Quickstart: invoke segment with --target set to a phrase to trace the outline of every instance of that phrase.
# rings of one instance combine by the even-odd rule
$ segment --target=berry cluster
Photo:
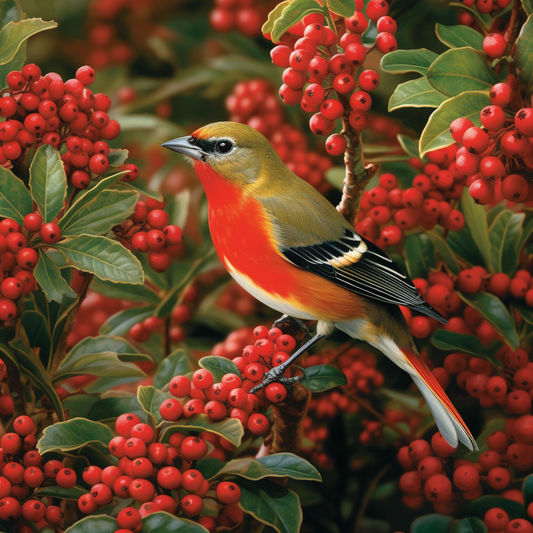
[[[163,272],[170,267],[172,255],[176,249],[181,250],[183,235],[181,229],[177,226],[169,223],[169,214],[164,210],[166,203],[149,198],[145,201],[138,201],[133,214],[119,226],[112,229],[122,243],[140,253],[148,253],[148,263],[157,272]],[[153,324],[151,331],[158,328],[159,324]]]
[[[283,82],[278,94],[287,105],[301,104],[302,109],[313,114],[310,120],[310,130],[317,135],[327,135],[326,148],[331,155],[337,156],[343,154],[347,145],[346,138],[340,134],[332,134],[336,127],[335,121],[342,118],[348,121],[353,130],[360,132],[367,128],[370,120],[368,113],[372,104],[370,93],[378,87],[380,79],[376,71],[362,67],[368,54],[374,48],[384,54],[397,49],[395,34],[397,27],[396,22],[388,15],[389,5],[385,0],[370,0],[363,14],[364,0],[356,0],[354,16],[344,19],[342,27],[346,31],[338,36],[328,27],[324,25],[324,15],[311,13],[281,36],[280,43],[271,51],[272,63],[284,69]],[[373,46],[367,47],[363,44],[362,35],[369,27],[369,20],[377,24],[378,35]],[[337,40],[342,52],[338,50]]]
[[[533,108],[517,105],[516,90],[513,84],[501,82],[493,86],[490,92],[491,105],[484,108],[480,113],[481,127],[476,127],[468,118],[458,118],[451,123],[450,130],[453,138],[462,147],[457,151],[455,163],[457,171],[466,176],[465,185],[469,187],[470,194],[477,203],[484,205],[504,199],[517,203],[533,201],[533,183],[529,177],[533,166],[533,148],[529,139],[533,134]],[[503,53],[505,42],[501,42],[499,50]],[[507,118],[512,114],[514,118]]]
[[[412,187],[402,191],[394,174],[387,173],[380,176],[378,186],[363,192],[360,209],[356,226],[356,231],[382,248],[399,245],[405,233],[419,226],[425,229],[431,229],[439,223],[449,230],[458,231],[464,226],[464,218],[461,212],[453,207],[449,201],[460,197],[462,190],[462,186],[455,183],[453,174],[449,171],[440,169],[429,176],[420,173],[412,181]]]
[[[492,326],[473,308],[464,304],[455,290],[468,294],[475,294],[481,291],[489,292],[503,300],[524,300],[527,305],[531,307],[533,301],[532,280],[531,274],[525,269],[518,270],[512,279],[505,273],[488,274],[485,268],[480,266],[475,266],[468,269],[461,270],[457,276],[451,276],[444,272],[440,271],[430,273],[427,280],[423,278],[415,278],[413,282],[422,297],[448,319],[449,324],[444,328],[457,333],[468,334],[474,334],[485,344],[490,341],[500,338]],[[426,338],[439,325],[436,321],[424,316],[412,317],[409,309],[401,308],[410,326],[412,334],[417,338]]]
[[[31,245],[32,240],[39,238],[44,242],[49,244],[57,242],[60,238],[60,230],[56,223],[42,224],[43,220],[37,212],[26,215],[22,228],[15,220],[5,217],[0,223],[0,321],[11,321],[17,316],[17,300],[24,294],[30,293],[38,287],[32,272],[39,259],[38,253]]]
[[[277,5],[277,1],[268,0],[261,2],[254,0],[215,0],[215,7],[210,13],[209,18],[209,22],[214,31],[221,32],[227,32],[232,30],[236,30],[248,37],[257,37],[261,32],[261,28],[263,24],[267,19],[269,11]]]
[[[135,500],[136,506],[122,508],[116,517],[121,533],[137,530],[145,517],[155,512],[164,511],[177,515],[194,518],[210,532],[214,532],[217,526],[234,527],[242,521],[243,513],[237,505],[242,492],[237,484],[226,481],[208,482],[194,466],[196,462],[208,456],[225,459],[224,447],[233,449],[231,444],[213,433],[205,431],[193,436],[178,432],[172,434],[167,445],[159,442],[152,426],[141,422],[135,414],[127,413],[117,417],[115,427],[118,435],[109,442],[109,453],[120,460],[117,466],[109,466],[103,469],[96,466],[88,466],[83,473],[83,481],[92,488],[78,499],[78,508],[86,515],[95,513],[98,509],[111,503],[114,498]],[[220,506],[217,519],[210,516],[199,517],[206,497],[217,502]],[[162,412],[169,409],[164,405],[173,400],[169,400],[161,406]],[[209,447],[216,448],[209,454]],[[212,491],[213,495],[207,496]]]
[[[43,464],[43,459],[40,454],[35,448],[37,441],[35,434],[38,428],[30,417],[23,415],[16,418],[13,423],[14,432],[4,433],[0,441],[0,520],[15,522],[21,532],[34,531],[24,524],[33,523],[39,530],[49,525],[56,526],[61,524],[63,514],[60,507],[56,505],[48,505],[33,493],[42,486],[56,485],[65,489],[71,489],[76,483],[77,479],[74,470],[67,468],[60,462],[56,460],[50,460]]]
[[[79,67],[75,77],[64,82],[57,73],[49,73],[42,77],[40,68],[34,64],[27,64],[20,71],[12,71],[7,75],[8,90],[3,92],[0,101],[0,116],[7,119],[0,125],[0,164],[5,166],[23,157],[30,147],[48,144],[59,150],[64,143],[66,150],[61,157],[69,180],[78,189],[86,189],[92,177],[97,177],[108,171],[110,165],[108,157],[110,149],[106,141],[116,138],[120,132],[120,126],[118,122],[109,118],[107,113],[111,105],[111,101],[109,97],[101,93],[94,94],[88,87],[95,79],[95,72],[90,66]],[[123,167],[130,172],[122,180],[131,182],[138,177],[138,168],[134,165],[128,164]]]
[[[274,86],[267,81],[260,78],[246,82],[242,82],[236,85],[232,93],[226,100],[226,107],[230,114],[231,121],[247,124],[266,136],[280,157],[289,169],[323,193],[330,188],[324,177],[325,171],[334,166],[330,159],[314,151],[309,150],[308,142],[303,132],[285,122],[282,106],[276,96]]]
[[[479,13],[484,14],[488,14],[495,15],[501,10],[505,8],[510,4],[512,0],[462,0],[463,5],[470,8],[476,8]]]

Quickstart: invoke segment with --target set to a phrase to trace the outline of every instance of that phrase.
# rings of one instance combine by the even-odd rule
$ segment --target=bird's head
[[[261,168],[273,168],[282,163],[279,157],[266,138],[259,132],[247,125],[233,122],[218,122],[203,127],[193,132],[190,136],[174,139],[163,144],[162,146],[191,158],[198,172],[203,165],[208,165],[219,175],[237,184],[245,185],[256,182],[262,174]]]

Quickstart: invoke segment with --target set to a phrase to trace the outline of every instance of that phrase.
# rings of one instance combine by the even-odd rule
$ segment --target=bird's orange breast
[[[288,306],[301,311],[299,318],[312,318],[335,321],[346,320],[358,316],[357,296],[307,271],[302,270],[288,262],[281,254],[275,244],[272,224],[261,203],[257,199],[246,194],[229,180],[217,174],[207,164],[197,161],[195,165],[195,170],[205,189],[209,206],[209,225],[214,245],[221,260],[231,273],[238,272],[234,276],[246,289],[252,292],[246,285],[249,279],[256,288]],[[255,293],[254,296],[275,308],[273,303]],[[241,280],[243,276],[247,279],[245,284]]]

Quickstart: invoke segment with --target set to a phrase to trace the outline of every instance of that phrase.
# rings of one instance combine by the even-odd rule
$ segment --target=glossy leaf
[[[316,365],[305,369],[304,378],[301,383],[309,390],[313,392],[320,392],[339,386],[347,385],[347,379],[344,373],[336,367],[331,365]]]
[[[12,59],[8,62],[0,66],[0,87],[7,87],[7,75],[12,71],[16,70],[20,71],[24,65],[26,61],[26,53],[27,43],[25,40],[21,45]]]
[[[145,377],[144,372],[132,362],[147,361],[152,361],[150,356],[138,353],[136,349],[122,338],[110,336],[100,336],[96,337],[87,337],[73,347],[61,363],[54,377],[54,382],[58,382],[73,376],[84,374],[111,377]]]
[[[299,498],[295,493],[288,489],[272,482],[265,480],[259,482],[253,483],[243,480],[239,480],[239,485],[241,489],[241,499],[239,503],[240,507],[247,513],[251,514],[256,519],[272,527],[279,533],[299,533],[302,521],[302,513]]]
[[[126,283],[116,283],[108,281],[94,280],[91,284],[91,289],[111,299],[126,300],[135,302],[139,302],[156,305],[160,302],[160,297],[148,287],[145,285],[134,285]]]
[[[453,521],[450,527],[450,533],[487,533],[487,528],[482,520],[478,518],[474,517],[468,517],[463,519]]]
[[[138,533],[169,533],[173,532],[182,533],[206,533],[207,530],[202,526],[196,522],[179,517],[179,518],[167,512],[156,512],[144,517],[142,521],[142,526]]]
[[[30,193],[22,181],[9,170],[0,166],[0,217],[10,218],[16,221],[17,223],[22,224],[26,214],[33,212],[33,204]]]
[[[106,515],[102,515],[98,516],[87,516],[76,522],[70,527],[66,529],[64,533],[114,533],[118,528],[116,520]]]
[[[132,191],[127,191],[103,190],[91,200],[77,206],[73,206],[65,216],[59,221],[62,237],[76,236],[81,234],[94,235],[106,235],[112,228],[120,223],[131,215],[140,195]]]
[[[533,310],[527,306],[522,302],[518,301],[514,301],[516,302],[513,302],[513,306],[519,313],[523,319],[523,320],[529,324],[533,325]]]
[[[483,35],[474,29],[464,25],[447,26],[440,24],[436,24],[436,34],[440,41],[452,48],[470,47],[476,50],[483,50]]]
[[[37,444],[38,451],[42,454],[51,451],[65,451],[74,450],[87,445],[92,446],[103,453],[108,453],[108,446],[111,439],[115,436],[106,425],[83,418],[74,418],[67,421],[56,423],[45,428],[42,435]]]
[[[444,262],[446,266],[453,274],[457,275],[461,269],[458,263],[454,253],[451,249],[447,241],[435,232],[431,231],[426,231],[426,235],[432,243],[435,251],[441,257]]]
[[[495,329],[502,337],[507,344],[515,351],[520,345],[514,321],[506,306],[501,301],[498,297],[488,293],[482,292],[472,295],[468,295],[463,293],[457,292],[463,301],[477,310]]]
[[[152,189],[144,180],[137,180],[130,182],[125,182],[121,181],[115,184],[112,188],[121,191],[134,191],[154,199],[158,201],[162,201],[163,197],[161,193]]]
[[[523,223],[523,227],[521,235],[517,243],[516,242],[516,247],[515,252],[519,253],[530,237],[533,232],[533,217],[528,217],[530,218],[526,218],[525,222]]]
[[[489,236],[491,247],[491,256],[493,272],[503,272],[512,277],[519,261],[518,243],[522,232],[522,225],[525,218],[525,213],[514,213],[510,210],[505,209],[494,220],[489,229]]]
[[[248,458],[235,459],[228,462],[216,475],[217,478],[231,475],[235,475],[241,477],[252,480],[257,480],[269,477],[288,477],[292,479],[315,481],[321,481],[321,476],[314,466],[305,460],[291,453],[277,453],[272,455],[263,457],[258,459]]]
[[[232,373],[240,377],[240,372],[237,366],[230,360],[226,358],[217,356],[207,356],[199,359],[199,366],[211,372],[213,375],[215,383],[219,383],[225,374]]]
[[[39,18],[23,19],[18,22],[10,22],[0,30],[0,65],[7,63],[14,57],[22,43],[31,36],[42,31],[57,27],[57,23],[50,21],[44,21]]]
[[[213,422],[206,414],[199,414],[190,419],[180,420],[164,430],[161,437],[161,442],[167,443],[171,435],[176,432],[181,431],[189,432],[190,431],[208,431],[223,437],[228,440],[236,446],[239,446],[244,432],[241,422],[235,419],[231,418],[218,422]]]
[[[31,164],[29,172],[30,176],[29,183],[30,188],[33,199],[37,204],[39,211],[43,218],[43,223],[53,222],[63,207],[66,195],[67,185],[67,181],[63,163],[60,157],[59,151],[48,144],[44,144],[38,149]]]
[[[518,77],[520,82],[524,85],[526,94],[529,95],[533,92],[533,17],[531,14],[525,23],[522,27],[518,38],[516,42],[516,51],[514,55],[515,64],[519,71]]]
[[[326,0],[326,4],[330,11],[337,15],[347,18],[353,16],[355,10],[354,7],[354,2],[351,0]]]
[[[461,209],[465,219],[465,224],[476,246],[479,250],[485,262],[485,266],[489,269],[491,264],[491,257],[489,235],[488,227],[486,219],[486,207],[476,204],[471,198],[466,187],[460,201]]]
[[[179,375],[185,375],[197,369],[197,362],[189,352],[183,349],[178,349],[163,360],[160,365],[154,377],[153,385],[157,388],[161,388],[168,384],[173,377]]]
[[[450,524],[454,520],[450,517],[439,514],[431,514],[422,516],[413,521],[411,525],[411,533],[448,533]]]
[[[34,386],[45,394],[56,412],[60,420],[64,420],[64,414],[61,402],[51,382],[50,376],[42,364],[39,358],[36,356],[31,347],[24,328],[21,325],[15,338],[8,343],[15,355],[18,365],[24,372]]]
[[[388,109],[390,111],[406,107],[429,107],[436,108],[446,101],[447,97],[443,95],[432,87],[425,76],[417,79],[405,82],[398,85],[389,100]]]
[[[65,296],[71,298],[77,298],[77,294],[66,281],[61,274],[61,272],[49,255],[43,249],[39,249],[39,260],[35,268],[33,273],[38,283],[44,292],[48,301],[55,301],[61,304]]]
[[[32,494],[35,496],[44,497],[44,496],[77,501],[79,497],[87,493],[87,489],[85,489],[77,485],[73,487],[68,489],[55,485],[45,486],[38,489]]]
[[[483,265],[485,261],[476,243],[473,239],[467,227],[464,227],[458,231],[449,232],[446,238],[446,241],[452,251],[459,257],[473,266],[476,265]]]
[[[46,367],[51,351],[51,337],[48,322],[42,313],[37,310],[25,310],[22,314],[21,319],[21,323],[26,332],[31,348],[39,348],[39,358],[42,363]]]
[[[124,149],[111,149],[107,156],[109,163],[111,167],[120,167],[126,160],[129,154],[128,150]]]
[[[290,4],[291,0],[287,0],[278,4],[277,4],[275,8],[269,13],[267,21],[263,25],[261,30],[263,34],[267,34],[271,33],[275,22],[281,15],[286,6]]]
[[[441,329],[436,331],[433,335],[431,341],[434,346],[443,351],[455,351],[460,352],[477,357],[483,357],[490,361],[496,368],[500,368],[503,364],[496,358],[496,354],[503,345],[502,341],[494,341],[485,346],[481,342],[475,335],[465,335]]]
[[[63,407],[65,411],[68,411],[69,417],[75,418],[80,417],[86,417],[94,405],[100,400],[100,396],[96,394],[88,394],[84,393],[73,393],[63,400]]]
[[[292,2],[285,6],[281,14],[274,23],[272,29],[271,34],[272,42],[278,42],[281,36],[291,27],[308,15],[312,13],[322,13],[322,8],[313,0],[293,0]]]
[[[449,50],[439,56],[428,69],[427,76],[428,81],[437,91],[449,96],[456,96],[468,91],[489,91],[493,85],[500,81],[488,62],[484,53],[470,48],[458,48]]]
[[[404,253],[408,275],[413,279],[421,277],[427,278],[430,268],[434,266],[434,250],[432,242],[428,236],[424,233],[418,233],[407,236],[404,247]]]
[[[146,413],[140,405],[136,397],[132,395],[128,395],[124,396],[107,396],[94,403],[90,409],[86,417],[91,420],[98,421],[106,420],[116,418],[126,412],[136,414],[144,422],[148,422],[148,417]],[[113,394],[119,394],[116,390]]]
[[[451,122],[456,119],[462,117],[470,119],[477,126],[481,125],[480,118],[480,111],[488,105],[491,105],[489,96],[482,92],[473,91],[471,92],[464,92],[443,102],[431,115],[420,137],[420,150],[422,157],[429,151],[447,147],[455,142],[453,139],[449,130]],[[474,203],[470,198],[470,203]]]
[[[420,153],[418,147],[418,141],[412,138],[402,134],[397,134],[397,138],[402,148],[409,156],[413,157],[420,158]]]
[[[101,327],[99,331],[100,335],[109,335],[120,336],[126,334],[134,325],[151,316],[152,316],[155,308],[154,306],[149,306],[147,307],[139,307],[126,309],[115,314],[110,317],[106,321]]]
[[[432,63],[438,58],[438,54],[432,51],[425,49],[417,49],[415,50],[397,50],[384,55],[381,60],[381,67],[383,71],[391,73],[399,73],[416,72],[425,76]]]
[[[463,3],[458,1],[454,1],[449,3],[450,6],[453,6],[458,8],[463,9],[473,16],[476,21],[480,26],[488,29],[492,24],[494,20],[490,14],[484,14],[479,11],[475,6],[469,7]]]
[[[529,15],[533,14],[533,0],[522,0],[522,6],[524,9],[527,15]]]
[[[159,412],[159,408],[164,401],[173,397],[169,392],[164,392],[150,385],[148,386],[139,386],[137,389],[137,400],[143,409],[150,417],[154,425],[160,424],[163,420]]]
[[[486,512],[490,509],[496,507],[504,509],[509,515],[510,519],[522,518],[527,519],[524,506],[513,500],[505,498],[501,496],[491,495],[487,495],[477,498],[468,504],[468,513],[476,516],[479,518],[483,518]]]
[[[81,236],[69,238],[54,245],[66,258],[68,265],[83,271],[92,273],[100,279],[118,282],[127,282],[131,284],[142,284],[144,280],[143,272],[140,264],[137,260],[122,244],[102,236],[79,235]]]
[[[205,479],[210,479],[216,476],[216,475],[227,463],[219,459],[212,457],[207,457],[198,461],[196,468],[201,472]]]

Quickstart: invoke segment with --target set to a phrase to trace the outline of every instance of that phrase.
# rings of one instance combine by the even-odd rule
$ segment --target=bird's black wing
[[[325,241],[321,243],[305,246],[282,248],[281,253],[292,263],[300,268],[307,270],[340,286],[354,293],[389,304],[402,305],[413,309],[445,323],[448,323],[439,313],[423,300],[409,277],[377,246],[360,236],[353,229],[345,228],[343,237],[334,241]]]

